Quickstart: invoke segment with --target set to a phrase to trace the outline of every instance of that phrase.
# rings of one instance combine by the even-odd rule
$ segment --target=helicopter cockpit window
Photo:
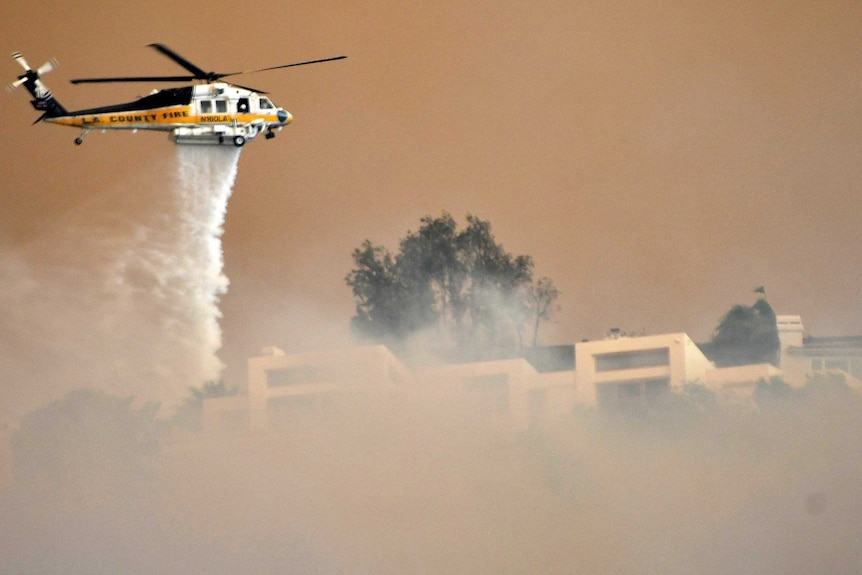
[[[274,107],[270,100],[267,98],[260,98],[259,105],[260,109],[264,110],[269,109],[274,109]]]
[[[226,113],[227,111],[227,102],[224,100],[216,100],[215,105],[216,103],[216,112],[219,113]]]
[[[201,113],[206,114],[208,114],[212,112],[212,102],[208,100],[202,100],[200,103]]]

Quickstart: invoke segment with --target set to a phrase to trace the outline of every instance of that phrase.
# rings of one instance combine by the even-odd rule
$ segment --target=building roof
[[[787,349],[787,353],[792,355],[813,356],[862,356],[862,336],[824,337],[816,337],[808,336],[803,339],[803,346],[792,346]]]
[[[448,350],[439,354],[446,363],[453,364],[463,364],[524,358],[538,373],[546,373],[566,371],[573,371],[575,367],[575,345],[569,344],[567,345],[559,345],[528,347],[517,349],[496,349],[481,351],[466,349],[456,349]]]
[[[573,371],[575,368],[575,345],[555,345],[553,346],[543,346],[528,348],[523,348],[522,353],[523,357],[540,373],[545,373],[567,371]]]

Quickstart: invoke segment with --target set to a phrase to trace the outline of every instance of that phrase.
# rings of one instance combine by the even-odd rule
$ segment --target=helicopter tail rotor
[[[18,79],[8,85],[8,90],[13,90],[27,83],[40,84],[39,80],[41,76],[56,69],[59,65],[57,61],[53,58],[49,60],[37,69],[33,70],[20,52],[14,52],[11,57],[25,70],[24,74],[18,77]]]
[[[20,52],[12,52],[12,58],[26,71],[30,71],[31,68],[23,56]]]
[[[55,59],[51,59],[35,70],[31,68],[20,52],[14,52],[11,57],[26,71],[6,87],[11,91],[23,85],[30,92],[34,99],[31,103],[38,110],[44,112],[42,118],[47,117],[60,116],[66,113],[65,109],[56,101],[50,91],[41,80],[41,76],[57,68],[58,64]]]

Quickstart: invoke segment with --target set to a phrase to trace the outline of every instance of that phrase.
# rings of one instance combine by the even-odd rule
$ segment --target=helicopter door
[[[237,104],[237,112],[240,114],[244,114],[249,113],[250,109],[249,104],[249,98],[239,98]]]

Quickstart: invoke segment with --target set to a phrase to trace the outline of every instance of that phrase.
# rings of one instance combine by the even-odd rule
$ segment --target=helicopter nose
[[[293,118],[291,114],[285,110],[279,109],[277,113],[278,120],[283,124],[289,124]]]

